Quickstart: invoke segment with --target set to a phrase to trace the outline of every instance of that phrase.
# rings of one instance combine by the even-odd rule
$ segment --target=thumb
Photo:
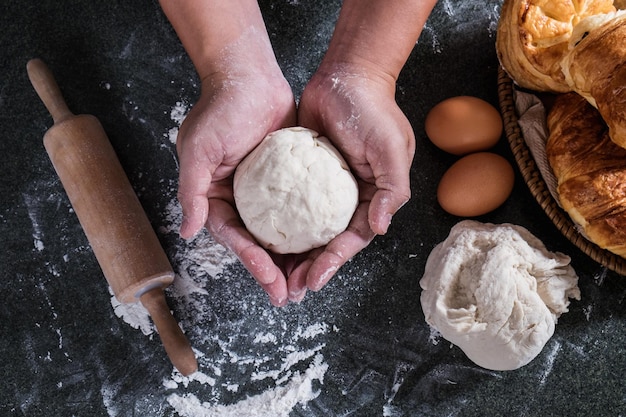
[[[208,194],[212,179],[212,171],[207,161],[201,161],[192,154],[191,161],[187,160],[187,154],[183,152],[180,158],[180,170],[179,177],[178,198],[182,208],[183,216],[180,232],[180,236],[185,239],[189,239],[198,233],[204,226],[207,220],[209,209]]]
[[[371,230],[378,235],[382,235],[386,233],[390,225],[393,215],[410,199],[410,190],[403,192],[379,189],[374,195],[370,203],[368,219]]]
[[[404,146],[391,146],[387,145],[375,152],[371,161],[371,165],[375,181],[376,190],[371,200],[368,215],[368,220],[371,230],[380,235],[386,233],[391,222],[393,215],[410,199],[411,195],[409,172],[415,149],[415,141],[412,130],[410,129],[404,133],[396,132],[401,139]],[[386,138],[392,143],[397,141]]]

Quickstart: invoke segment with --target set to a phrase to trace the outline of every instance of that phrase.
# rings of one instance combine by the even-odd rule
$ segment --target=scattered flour
[[[254,343],[272,343],[276,344],[277,340],[276,336],[270,333],[259,333],[255,336]]]
[[[558,341],[554,341],[552,345],[547,354],[546,361],[545,360],[544,368],[540,376],[540,380],[539,381],[540,385],[544,385],[547,379],[551,373],[556,359],[561,350],[561,343]]]
[[[328,325],[325,323],[317,323],[311,326],[310,326],[305,329],[298,329],[296,336],[307,339],[311,339],[318,335],[327,333],[328,329]]]
[[[33,233],[32,236],[34,240],[34,246],[36,250],[40,252],[44,250],[45,246],[43,242],[43,233],[40,224],[39,219],[41,208],[39,205],[37,198],[40,196],[35,196],[23,193],[22,196],[23,200],[26,205],[28,209],[28,214],[30,218],[33,229]]]
[[[428,338],[429,342],[433,345],[438,345],[441,340],[443,337],[440,332],[433,327],[429,326],[430,333]]]
[[[186,416],[219,417],[286,417],[297,404],[305,404],[319,395],[319,391],[314,390],[312,381],[317,380],[322,381],[328,365],[324,363],[322,355],[316,355],[314,361],[303,374],[296,373],[287,384],[267,390],[260,394],[248,397],[240,402],[231,405],[211,404],[202,402],[193,394],[186,394],[182,395],[172,394],[168,399],[169,403],[174,407],[179,414]]]
[[[177,139],[179,127],[181,125],[189,110],[189,104],[182,102],[177,102],[170,112],[170,118],[178,125],[168,130],[167,136],[172,144],[175,144]]]
[[[147,311],[140,303],[124,304],[120,303],[114,295],[112,289],[108,288],[111,294],[111,304],[117,317],[121,318],[121,319],[132,327],[141,331],[144,335],[149,336],[155,333],[155,329]]]

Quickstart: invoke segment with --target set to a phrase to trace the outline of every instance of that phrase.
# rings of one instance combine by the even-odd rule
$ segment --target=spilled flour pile
[[[166,209],[165,225],[158,233],[177,240],[175,251],[170,257],[177,276],[173,285],[167,289],[168,298],[181,326],[189,338],[198,358],[199,371],[185,378],[175,370],[162,383],[168,403],[178,415],[187,417],[234,416],[242,417],[249,416],[286,417],[297,406],[303,407],[318,396],[327,368],[323,354],[325,344],[318,339],[334,329],[321,322],[303,323],[303,318],[272,307],[264,294],[256,289],[256,284],[243,270],[232,253],[214,241],[206,231],[186,242],[177,237],[182,218],[182,210],[174,197]],[[156,331],[146,310],[140,304],[122,305],[112,296],[111,301],[116,315],[148,337],[156,337]],[[180,126],[188,109],[180,102],[171,112],[172,119]],[[176,139],[177,127],[165,134],[172,142]]]

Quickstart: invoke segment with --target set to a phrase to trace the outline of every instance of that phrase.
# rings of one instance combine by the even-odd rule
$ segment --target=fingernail
[[[381,223],[382,223],[382,234],[383,234],[387,233],[388,229],[390,226],[392,219],[392,215],[390,214],[385,214],[387,215],[383,216]]]
[[[181,237],[182,238],[186,240],[190,240],[194,238],[198,233],[201,230],[194,230],[188,223],[184,223],[181,227],[179,233]]]
[[[300,303],[304,298],[306,294],[306,288],[302,290],[297,292],[291,292],[289,295],[289,300],[293,302]]]
[[[179,232],[180,236],[184,239],[188,239],[190,238],[189,233],[189,225],[187,221],[185,220],[183,220]]]
[[[270,296],[269,298],[272,305],[276,307],[284,307],[288,302],[288,300],[284,298],[275,298]]]

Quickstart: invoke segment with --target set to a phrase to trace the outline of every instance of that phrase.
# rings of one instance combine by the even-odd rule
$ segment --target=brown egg
[[[462,217],[472,217],[485,214],[495,209],[505,202],[511,193],[514,185],[514,172],[510,163],[500,155],[488,152],[478,152],[463,157],[453,164],[443,175],[437,188],[437,198],[441,207],[450,214]]]
[[[476,97],[466,96],[460,96],[447,99],[434,106],[429,112],[425,120],[425,131],[429,138],[438,148],[455,155],[460,155],[489,149],[496,144],[502,135],[503,125],[501,116],[497,109],[487,102]]]

